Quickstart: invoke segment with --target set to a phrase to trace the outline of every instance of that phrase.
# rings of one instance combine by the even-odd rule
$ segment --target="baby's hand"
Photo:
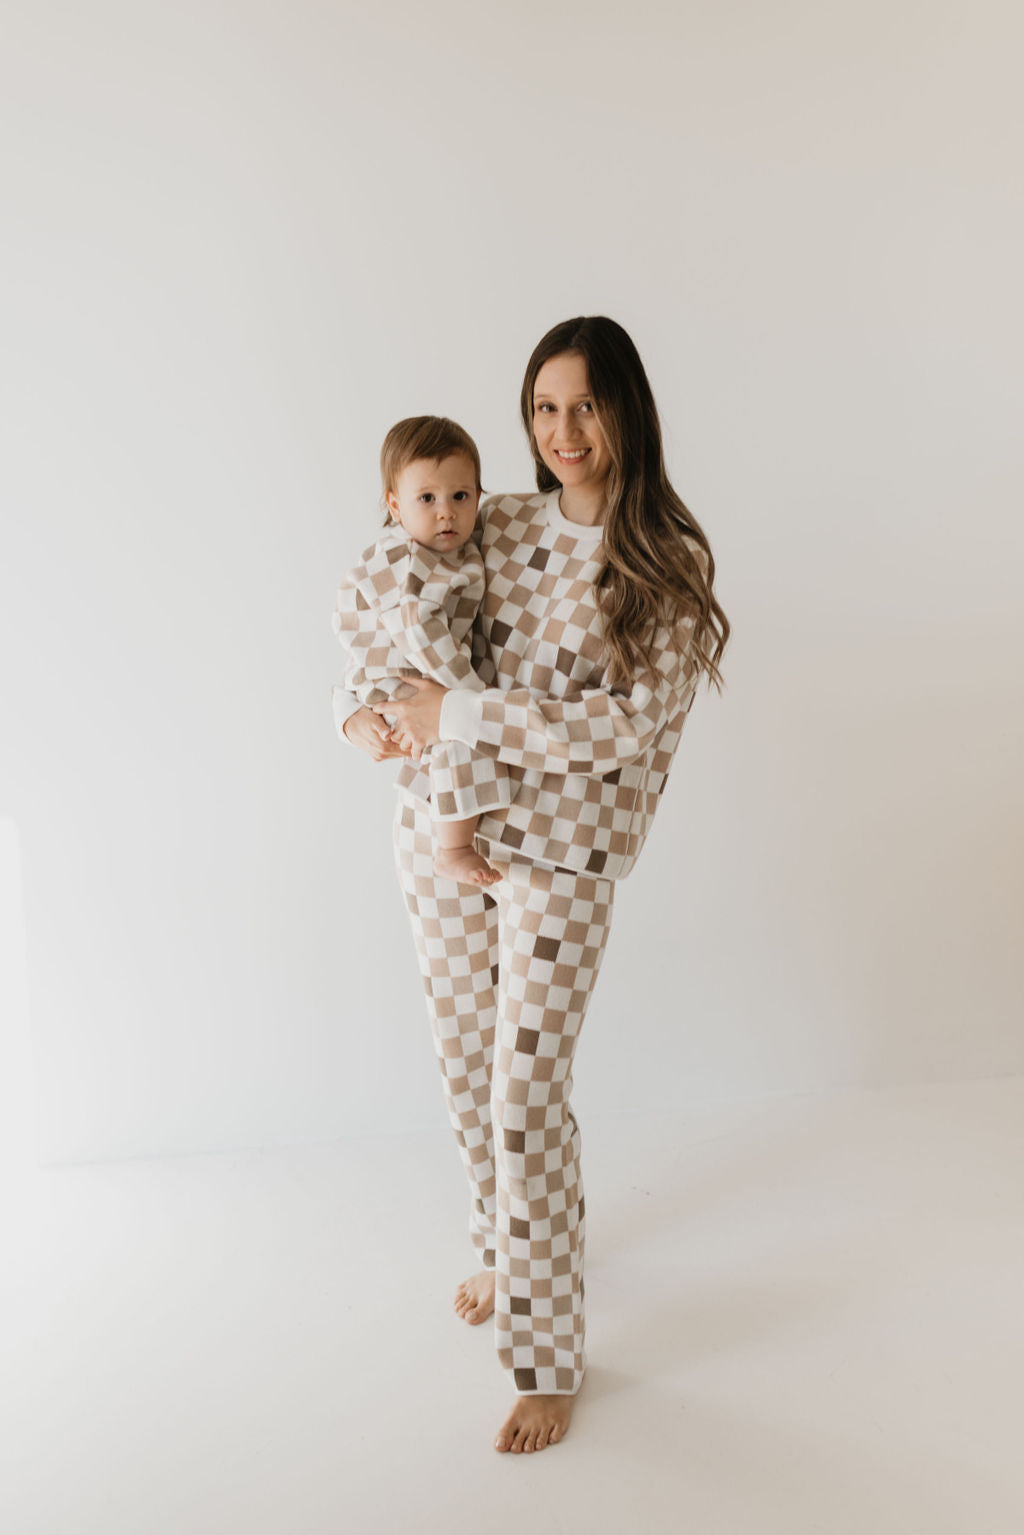
[[[392,739],[410,747],[412,756],[418,760],[427,748],[438,743],[441,709],[445,695],[449,690],[432,679],[414,676],[403,679],[415,689],[412,695],[401,700],[393,698],[386,703],[370,706],[379,714],[387,713],[395,718]]]
[[[359,747],[377,762],[390,758],[410,756],[410,752],[402,748],[394,738],[386,722],[370,708],[364,706],[352,714],[344,723],[343,730],[346,739]]]

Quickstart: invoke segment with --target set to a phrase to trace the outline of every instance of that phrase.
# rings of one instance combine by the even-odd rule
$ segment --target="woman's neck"
[[[569,521],[586,526],[595,526],[603,521],[605,508],[605,484],[592,486],[567,487],[563,485],[560,492],[558,504],[563,516]]]

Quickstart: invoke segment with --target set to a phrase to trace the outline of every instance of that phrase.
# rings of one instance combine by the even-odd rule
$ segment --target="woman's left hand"
[[[415,695],[400,700],[392,699],[371,706],[375,712],[392,716],[395,720],[391,738],[418,760],[424,750],[440,741],[439,731],[441,708],[445,695],[449,690],[431,679],[419,677],[405,677],[404,681],[416,689]]]

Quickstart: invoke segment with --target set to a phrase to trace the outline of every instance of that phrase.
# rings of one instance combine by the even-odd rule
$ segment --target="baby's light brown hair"
[[[464,454],[474,465],[477,492],[482,494],[480,455],[474,440],[459,424],[448,418],[435,416],[418,416],[401,420],[392,427],[385,437],[380,456],[381,481],[384,496],[395,493],[398,476],[407,465],[419,459],[439,461],[454,454]],[[385,502],[385,526],[393,521]]]

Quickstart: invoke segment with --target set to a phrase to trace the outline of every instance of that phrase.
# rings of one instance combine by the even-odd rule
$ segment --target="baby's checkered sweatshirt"
[[[472,634],[473,665],[480,683],[448,691],[441,710],[440,738],[469,747],[478,761],[493,759],[508,768],[512,804],[481,817],[476,838],[482,854],[498,861],[527,862],[620,879],[632,870],[654,817],[699,679],[692,646],[693,616],[681,619],[672,633],[660,626],[654,640],[655,676],[638,677],[631,689],[610,687],[594,584],[602,565],[601,528],[572,523],[560,512],[558,490],[491,497],[482,503],[477,531],[488,585]],[[431,782],[423,763],[403,762],[395,782],[404,799],[428,801]],[[689,545],[706,572],[706,553],[694,539]]]
[[[479,547],[472,538],[457,550],[441,552],[415,542],[400,524],[389,524],[338,585],[331,627],[348,652],[344,689],[334,689],[335,714],[340,734],[349,709],[346,699],[352,696],[367,706],[407,696],[413,691],[404,680],[409,675],[429,676],[447,688],[483,689],[485,684],[475,673],[469,637],[485,590],[485,572]],[[430,801],[432,820],[460,819],[508,806],[511,795],[510,774],[501,763],[454,742],[433,747],[426,759],[430,785],[423,796]]]

